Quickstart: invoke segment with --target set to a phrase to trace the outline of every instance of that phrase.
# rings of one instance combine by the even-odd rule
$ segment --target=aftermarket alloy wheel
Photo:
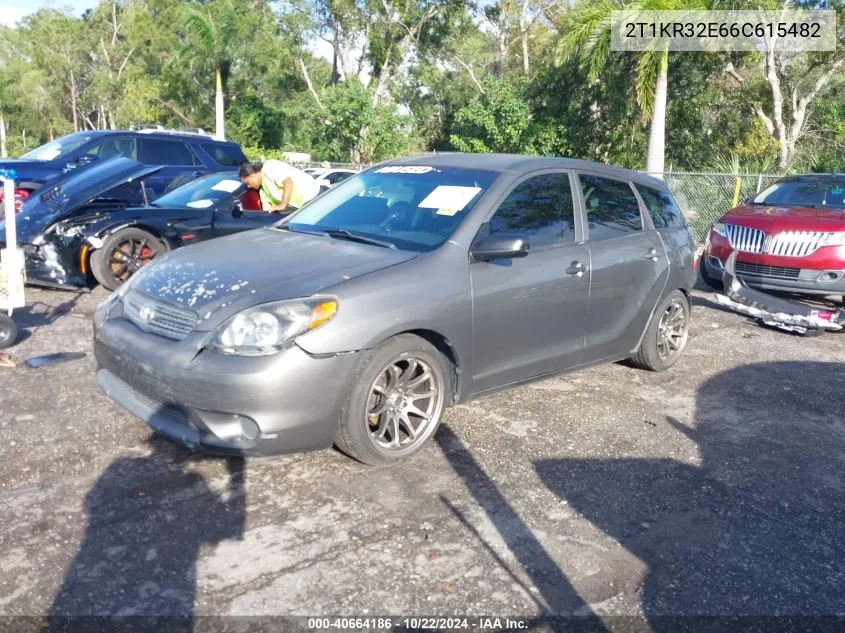
[[[335,443],[338,448],[359,461],[372,465],[391,464],[407,458],[421,450],[438,429],[451,387],[451,381],[447,372],[448,362],[438,350],[425,340],[413,335],[401,335],[386,341],[370,352],[351,384],[336,434]]]
[[[4,314],[0,314],[0,349],[6,349],[12,346],[16,341],[18,334],[18,329],[16,324],[12,318]]]
[[[100,284],[109,290],[114,290],[125,282],[142,267],[167,250],[165,244],[152,234],[144,230],[130,227],[116,232],[104,241],[103,247],[92,255],[91,266],[94,276]]]
[[[680,291],[676,290],[669,294],[658,306],[645,333],[639,349],[631,359],[633,363],[639,367],[655,371],[662,371],[672,366],[679,358],[686,346],[689,337],[690,315],[690,306],[688,298]]]

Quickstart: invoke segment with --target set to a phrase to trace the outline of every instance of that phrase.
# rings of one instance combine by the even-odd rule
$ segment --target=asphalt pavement
[[[660,375],[616,363],[532,384],[451,409],[433,443],[409,463],[393,468],[367,468],[334,451],[235,462],[192,454],[150,434],[148,428],[102,395],[95,382],[90,317],[103,292],[79,294],[32,290],[28,308],[17,315],[26,337],[9,352],[18,360],[55,352],[86,352],[85,358],[39,368],[0,369],[0,615],[421,615],[512,616],[561,615],[642,616],[658,631],[665,615],[845,615],[845,388],[845,333],[806,338],[765,329],[718,307],[708,292],[696,290],[692,336],[682,361]]]

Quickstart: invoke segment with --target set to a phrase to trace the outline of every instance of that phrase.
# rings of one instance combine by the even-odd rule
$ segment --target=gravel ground
[[[10,351],[19,360],[59,351],[86,351],[84,359],[38,368],[0,369],[0,614],[371,615],[638,615],[650,619],[656,631],[663,615],[780,615],[845,614],[845,477],[845,381],[845,334],[803,338],[764,329],[716,306],[708,292],[696,290],[693,334],[683,359],[671,371],[655,375],[617,363],[539,382],[449,410],[434,443],[409,463],[392,469],[368,469],[333,451],[247,461],[242,469],[221,459],[191,455],[161,439],[101,394],[94,380],[90,317],[102,291],[82,295],[32,290],[27,311],[17,313],[27,337]]]

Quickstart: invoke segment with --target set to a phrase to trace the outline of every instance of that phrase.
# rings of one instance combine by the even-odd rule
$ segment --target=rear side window
[[[194,155],[183,142],[174,140],[152,139],[147,138],[138,140],[138,160],[142,163],[150,165],[195,165],[196,161]]]
[[[96,157],[102,159],[109,158],[117,155],[121,155],[135,160],[136,150],[135,140],[131,138],[111,138],[96,144],[86,152],[86,155]]]
[[[216,163],[223,166],[239,166],[247,162],[247,159],[239,147],[233,145],[203,144],[201,148],[213,158]]]
[[[574,241],[574,205],[568,173],[553,173],[532,177],[519,184],[506,198],[489,222],[489,234],[504,233],[516,233],[524,235],[528,238],[531,248],[550,246]]]
[[[333,185],[346,179],[350,177],[352,174],[344,172],[337,172],[327,175],[326,179],[329,183]]]
[[[668,192],[658,190],[638,184],[635,185],[647,208],[651,216],[656,229],[682,227],[686,227],[686,222],[680,209],[672,197]]]
[[[583,174],[579,176],[586,210],[589,230],[589,239],[593,241],[610,239],[634,232],[644,230],[638,200],[628,182],[602,177]]]

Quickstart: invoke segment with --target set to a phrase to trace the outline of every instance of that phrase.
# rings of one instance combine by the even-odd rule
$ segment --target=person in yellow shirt
[[[299,208],[307,202],[318,195],[320,191],[319,185],[310,175],[282,161],[276,160],[269,160],[262,163],[246,163],[240,168],[239,173],[240,180],[251,188],[257,190],[260,196],[263,210],[272,213],[286,213]]]

